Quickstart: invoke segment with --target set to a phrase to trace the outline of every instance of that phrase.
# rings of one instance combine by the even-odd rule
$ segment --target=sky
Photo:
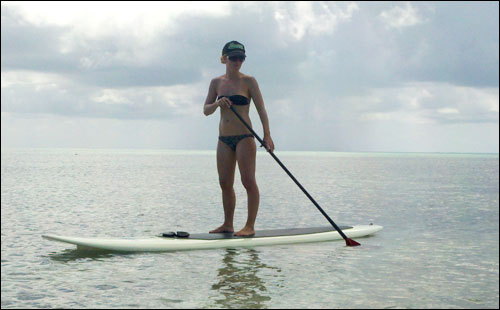
[[[1,1],[1,147],[41,147],[216,150],[220,112],[205,117],[203,107],[211,78],[225,74],[225,66],[220,63],[220,55],[225,42],[236,40],[245,45],[247,58],[240,71],[256,78],[263,96],[276,151],[401,152],[448,152],[499,153],[499,2],[165,2],[19,2]],[[249,116],[257,133],[262,134],[262,124],[253,105]]]

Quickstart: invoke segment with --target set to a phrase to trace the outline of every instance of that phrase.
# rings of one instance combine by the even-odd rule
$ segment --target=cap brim
[[[240,50],[236,51],[232,51],[226,54],[226,56],[240,56],[238,55],[246,56],[244,52],[243,51],[239,51]]]

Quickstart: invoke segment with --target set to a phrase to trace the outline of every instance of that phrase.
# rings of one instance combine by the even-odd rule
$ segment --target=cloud
[[[498,18],[493,9],[483,9],[497,4],[455,6],[427,3],[415,8],[410,2],[403,5],[384,4],[327,3],[289,3],[237,4],[205,5],[206,11],[181,10],[178,5],[162,6],[144,5],[135,14],[132,6],[127,6],[118,14],[114,13],[115,5],[105,5],[98,15],[90,14],[90,8],[58,11],[63,17],[55,18],[52,10],[29,7],[2,6],[2,70],[31,70],[67,73],[87,84],[106,87],[153,86],[180,84],[199,81],[203,71],[217,71],[219,48],[230,39],[238,39],[246,44],[249,52],[248,63],[255,73],[267,80],[284,79],[283,83],[299,84],[307,81],[312,76],[321,75],[323,83],[338,85],[338,90],[343,92],[353,88],[390,85],[396,82],[429,81],[456,83],[465,86],[479,86],[490,87],[498,84]],[[394,16],[394,19],[415,20],[420,22],[400,22],[404,26],[394,32],[380,16]]]
[[[169,122],[169,130],[187,135],[217,127],[217,118],[205,118],[201,112],[210,79],[225,72],[219,60],[222,45],[227,41],[238,40],[245,44],[248,56],[242,71],[257,78],[270,116],[272,129],[280,139],[297,147],[306,135],[325,138],[326,143],[309,140],[309,147],[327,146],[332,149],[356,149],[356,145],[374,148],[383,135],[369,135],[377,127],[382,132],[407,132],[427,126],[444,135],[454,126],[476,126],[482,130],[498,123],[498,45],[498,3],[453,3],[427,2],[423,3],[313,2],[233,2],[193,4],[187,3],[140,3],[118,5],[114,3],[94,4],[2,4],[2,112],[9,116],[8,123],[20,130],[26,123],[14,125],[16,117],[36,119],[36,115],[59,121],[69,118],[88,119],[80,124],[105,126],[105,120],[116,120],[110,130],[126,127],[127,122],[143,125],[145,139],[148,122]],[[193,145],[204,145],[203,135],[193,135]],[[258,116],[253,108],[251,118],[258,123]],[[179,142],[162,134],[162,140]],[[408,148],[401,137],[397,143]],[[289,130],[298,137],[289,136]]]
[[[108,87],[149,86],[180,84],[198,80],[201,74],[199,65],[191,59],[201,59],[202,49],[194,53],[196,47],[179,44],[182,40],[178,40],[179,31],[177,22],[183,18],[197,19],[200,15],[207,19],[214,19],[231,14],[226,3],[208,5],[168,3],[141,5],[125,4],[118,15],[116,4],[98,4],[99,10],[84,4],[68,4],[60,6],[47,5],[21,6],[2,4],[2,70],[23,70],[53,72],[72,75],[71,79],[78,79],[87,84]]]
[[[157,33],[165,30],[178,31],[176,21],[181,16],[189,16],[193,18],[204,16],[218,17],[231,15],[231,3],[226,1],[212,2],[198,1],[180,2],[130,1],[118,4],[112,1],[102,1],[98,3],[78,2],[56,2],[38,1],[33,3],[13,2],[4,2],[1,7],[9,12],[14,12],[24,22],[39,27],[54,26],[71,28],[75,35],[92,38],[106,37],[117,33],[124,32],[131,36],[135,36],[139,39],[146,40]]]
[[[203,97],[199,90],[202,86],[198,84],[178,84],[170,86],[148,87],[112,88],[94,87],[77,83],[73,80],[63,78],[59,75],[43,73],[22,71],[12,71],[7,73],[2,73],[2,111],[13,113],[48,113],[58,115],[104,118],[131,119],[169,119],[185,115],[201,115],[201,104]]]
[[[299,91],[292,93],[297,102],[307,103],[301,106],[294,105],[288,101],[282,100],[272,104],[272,111],[274,115],[284,113],[286,117],[291,117],[291,110],[300,115],[300,119],[312,122],[348,122],[359,124],[368,121],[389,121],[394,123],[423,124],[474,123],[498,123],[499,97],[497,88],[478,88],[458,86],[447,84],[425,82],[427,83],[408,83],[389,88],[372,88],[361,94],[345,96],[330,96],[326,93],[318,93],[310,95],[304,94]]]
[[[478,5],[474,2],[461,5],[448,5],[444,3],[434,3],[425,10],[426,14],[424,23],[407,30],[397,38],[397,43],[401,65],[400,76],[406,80],[411,78],[416,81],[429,81],[450,83],[462,86],[487,87],[498,87],[499,81],[499,35],[498,28],[499,22],[498,3],[489,2]]]
[[[382,11],[379,15],[379,17],[384,23],[390,27],[395,28],[400,28],[413,26],[422,23],[422,17],[418,14],[418,9],[412,6],[410,2],[406,2],[404,6],[397,6],[391,9]]]
[[[315,35],[328,34],[332,34],[339,23],[349,21],[353,13],[358,9],[358,5],[354,3],[341,4],[337,3],[313,2],[303,1],[301,2],[279,2],[275,4],[275,11],[274,15],[280,30],[286,36],[288,36],[298,41],[304,38],[305,34]]]

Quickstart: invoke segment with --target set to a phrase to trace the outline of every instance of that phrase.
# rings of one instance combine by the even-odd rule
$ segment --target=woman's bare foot
[[[222,225],[216,229],[209,231],[209,233],[232,233],[234,232],[234,228],[231,226],[227,226],[223,224],[224,225]]]
[[[255,232],[253,228],[249,228],[245,226],[243,229],[234,234],[235,236],[246,237],[251,237],[255,235]]]

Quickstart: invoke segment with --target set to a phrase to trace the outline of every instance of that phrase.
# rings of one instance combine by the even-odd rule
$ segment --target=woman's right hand
[[[226,97],[223,97],[216,101],[216,103],[219,107],[230,108],[230,107],[232,104],[231,100],[230,99]]]

